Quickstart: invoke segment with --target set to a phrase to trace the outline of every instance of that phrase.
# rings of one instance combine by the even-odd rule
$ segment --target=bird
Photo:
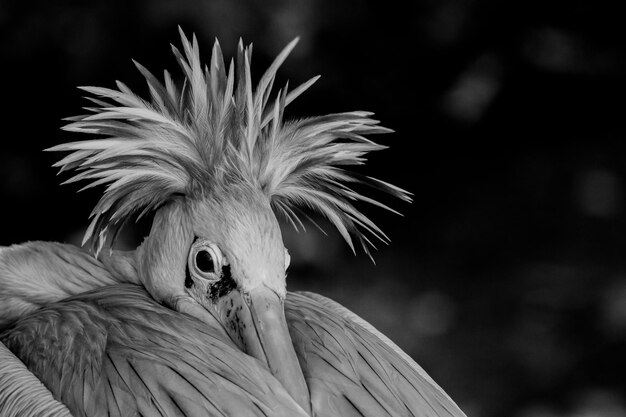
[[[0,248],[0,357],[6,365],[0,372],[0,411],[3,415],[98,416],[102,415],[223,416],[465,416],[457,405],[410,356],[359,316],[320,294],[287,291],[286,277],[291,258],[282,240],[280,217],[298,230],[305,228],[301,219],[317,224],[311,212],[328,220],[355,253],[358,246],[370,257],[376,241],[388,243],[389,237],[356,207],[363,202],[397,213],[393,208],[353,188],[371,188],[410,203],[411,193],[386,182],[347,169],[365,163],[367,153],[386,148],[367,137],[392,132],[363,110],[296,119],[285,118],[285,108],[318,80],[318,75],[290,90],[288,83],[273,95],[276,73],[298,42],[298,37],[284,47],[254,86],[251,74],[251,47],[239,41],[236,54],[227,67],[218,40],[214,42],[208,66],[202,65],[196,35],[189,39],[179,27],[182,50],[171,46],[183,75],[180,83],[165,69],[162,82],[138,62],[133,62],[146,81],[150,96],[144,99],[118,80],[116,88],[82,87],[91,103],[86,114],[68,118],[63,130],[98,137],[57,145],[47,150],[67,153],[55,166],[74,175],[64,183],[88,182],[83,188],[106,187],[94,208],[81,247],[63,243],[34,241]],[[125,222],[154,213],[150,233],[134,251],[119,251],[113,246]]]

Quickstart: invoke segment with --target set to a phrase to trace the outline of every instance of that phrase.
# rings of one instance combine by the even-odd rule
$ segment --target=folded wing
[[[141,287],[129,284],[106,287],[83,294],[43,308],[21,319],[0,335],[0,341],[7,345],[59,400],[67,406],[74,416],[208,416],[294,416],[305,415],[276,379],[254,359],[242,353],[230,340],[222,329],[212,328],[189,316],[173,312],[155,303]]]
[[[320,416],[410,416],[433,417],[464,417],[465,415],[441,388],[418,365],[396,346],[358,316],[331,300],[313,293],[289,293],[285,305],[285,309],[291,336],[310,390],[313,411]]]

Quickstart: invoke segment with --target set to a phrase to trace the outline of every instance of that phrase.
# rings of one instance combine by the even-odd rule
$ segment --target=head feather
[[[391,132],[371,118],[372,114],[360,111],[325,115],[301,120],[284,120],[284,108],[320,78],[315,77],[290,91],[287,85],[270,101],[271,92],[277,71],[299,39],[288,44],[265,72],[254,89],[251,80],[250,60],[251,48],[239,43],[237,61],[226,68],[219,43],[215,40],[209,67],[202,66],[196,37],[189,41],[181,30],[182,52],[171,46],[183,72],[184,82],[180,90],[165,70],[163,83],[139,63],[135,64],[148,83],[150,100],[142,99],[119,81],[116,89],[82,86],[95,106],[86,108],[90,114],[70,118],[64,130],[99,135],[98,139],[64,143],[48,150],[71,152],[54,165],[63,171],[74,170],[78,172],[67,182],[88,181],[84,189],[106,184],[105,192],[91,213],[92,220],[82,243],[91,240],[93,250],[98,253],[111,234],[110,245],[126,219],[138,214],[142,215],[181,195],[193,198],[199,193],[216,188],[227,178],[237,178],[257,186],[268,199],[276,213],[284,216],[297,228],[303,224],[298,217],[302,209],[310,209],[326,216],[354,251],[353,238],[357,240],[367,253],[374,245],[367,235],[387,243],[388,238],[376,225],[352,204],[359,200],[393,211],[382,203],[352,190],[347,184],[363,183],[407,201],[412,201],[408,192],[382,181],[348,172],[344,166],[364,164],[366,153],[385,148],[367,139],[366,135]]]

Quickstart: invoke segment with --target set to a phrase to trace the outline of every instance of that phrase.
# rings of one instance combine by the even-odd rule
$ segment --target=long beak
[[[266,287],[260,287],[247,294],[243,294],[235,290],[221,300],[220,315],[231,338],[239,345],[242,350],[266,364],[270,371],[282,384],[295,401],[306,411],[311,413],[309,392],[290,337],[284,313],[283,302],[275,292]]]

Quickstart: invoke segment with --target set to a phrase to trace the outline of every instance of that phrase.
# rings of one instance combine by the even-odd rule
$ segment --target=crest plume
[[[381,203],[354,191],[347,185],[353,183],[367,184],[406,201],[411,201],[409,193],[388,183],[346,171],[343,166],[363,164],[366,153],[385,148],[367,139],[365,135],[390,132],[371,118],[371,113],[359,111],[326,115],[299,120],[283,120],[284,108],[320,78],[315,77],[290,91],[287,85],[270,100],[276,72],[297,43],[297,38],[284,48],[254,87],[251,81],[250,60],[251,46],[245,47],[239,42],[236,62],[231,61],[226,68],[219,43],[215,41],[209,67],[202,65],[195,35],[190,42],[181,30],[182,52],[171,46],[183,72],[184,82],[180,89],[166,70],[162,82],[140,64],[135,64],[148,83],[150,100],[139,97],[121,82],[117,82],[117,89],[81,86],[95,106],[86,108],[90,114],[70,118],[64,130],[97,135],[101,138],[61,144],[48,150],[71,152],[54,165],[62,171],[73,170],[78,172],[66,182],[90,181],[83,189],[106,184],[105,192],[91,213],[92,220],[82,243],[91,240],[96,255],[101,250],[110,233],[112,244],[124,221],[135,215],[141,216],[180,195],[190,197],[211,189],[227,178],[238,178],[258,186],[270,201],[275,212],[284,216],[297,228],[301,223],[298,216],[302,209],[311,209],[326,217],[337,229],[354,251],[353,238],[357,239],[367,253],[374,245],[368,234],[384,242],[389,241],[384,233],[368,218],[354,207],[353,203],[360,200],[394,211]]]

